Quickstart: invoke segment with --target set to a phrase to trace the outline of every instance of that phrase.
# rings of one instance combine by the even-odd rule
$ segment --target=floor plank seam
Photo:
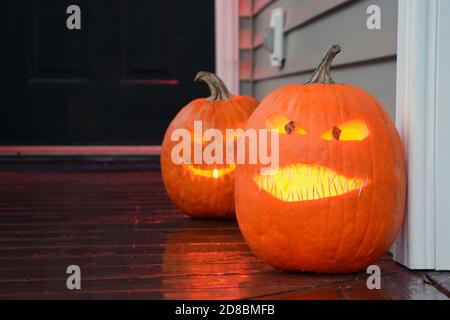
[[[439,283],[433,279],[430,275],[426,273],[426,274],[423,275],[424,282],[432,286],[444,295],[450,299],[450,290],[449,290]]]

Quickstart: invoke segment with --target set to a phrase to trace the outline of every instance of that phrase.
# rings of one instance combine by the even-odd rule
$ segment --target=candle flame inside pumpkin
[[[232,163],[225,167],[216,168],[212,169],[204,169],[195,167],[193,164],[188,164],[187,167],[192,174],[203,177],[209,178],[218,179],[233,172],[236,167],[236,163]]]
[[[317,165],[296,164],[292,164],[264,175],[256,175],[253,179],[259,188],[270,194],[281,201],[290,202],[296,202],[317,200],[344,195],[354,191],[361,195],[362,189],[369,184],[368,176],[364,179],[356,178],[349,178],[336,172],[329,168]]]

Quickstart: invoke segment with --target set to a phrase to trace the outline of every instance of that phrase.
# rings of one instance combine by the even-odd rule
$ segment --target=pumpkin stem
[[[307,84],[335,84],[335,83],[331,76],[330,67],[332,62],[338,53],[339,54],[341,51],[341,47],[338,45],[333,45],[327,53],[320,64],[315,71],[313,75]]]
[[[222,80],[218,76],[213,73],[203,71],[199,71],[194,80],[195,81],[202,81],[206,83],[209,87],[211,94],[212,95],[206,99],[209,101],[227,100],[232,97],[232,95]]]

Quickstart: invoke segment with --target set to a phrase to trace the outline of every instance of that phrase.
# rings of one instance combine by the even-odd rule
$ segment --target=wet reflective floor
[[[368,290],[366,284],[368,275],[364,273],[348,275],[318,275],[277,271],[266,265],[253,255],[245,243],[235,222],[200,221],[188,218],[172,205],[165,192],[159,172],[113,173],[0,173],[0,299],[207,299],[449,299],[450,273],[412,272],[395,263],[388,255],[377,263],[382,269],[381,290]],[[66,268],[75,264],[81,268],[81,290],[68,290]]]

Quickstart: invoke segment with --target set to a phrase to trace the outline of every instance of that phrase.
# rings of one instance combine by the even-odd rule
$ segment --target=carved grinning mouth
[[[233,163],[225,167],[223,167],[211,169],[203,169],[197,168],[192,164],[188,164],[187,167],[191,173],[195,175],[204,177],[217,179],[226,175],[229,174],[235,170],[236,166],[237,165]]]
[[[258,187],[278,199],[287,202],[296,202],[316,200],[344,195],[354,191],[361,195],[363,188],[369,184],[368,176],[364,179],[356,178],[349,178],[334,171],[329,168],[316,165],[296,164],[292,164],[265,175],[255,175],[254,180]]]

